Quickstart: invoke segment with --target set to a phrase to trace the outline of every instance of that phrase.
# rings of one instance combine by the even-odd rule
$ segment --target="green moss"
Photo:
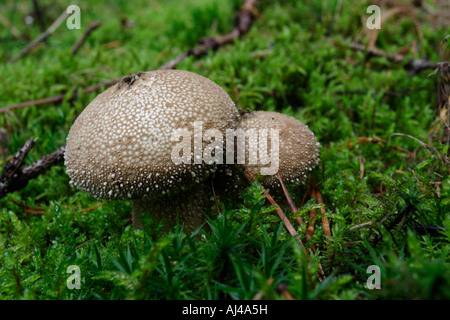
[[[261,0],[258,17],[248,34],[228,45],[201,58],[187,57],[177,67],[207,76],[223,87],[241,109],[282,111],[308,124],[321,143],[321,163],[311,174],[321,193],[328,218],[331,222],[332,238],[324,237],[320,207],[310,197],[309,185],[288,185],[289,191],[299,211],[293,215],[279,190],[270,191],[297,229],[307,250],[317,249],[308,260],[298,242],[290,236],[256,182],[244,189],[238,197],[227,195],[219,199],[221,214],[217,216],[215,207],[208,213],[208,227],[191,236],[175,225],[168,235],[147,216],[145,231],[132,230],[128,223],[131,208],[128,202],[101,202],[70,186],[63,165],[57,166],[30,182],[27,187],[0,200],[0,299],[251,299],[259,293],[268,299],[283,299],[279,287],[285,287],[296,299],[449,299],[450,181],[448,167],[437,154],[445,155],[448,148],[431,139],[429,133],[436,117],[436,79],[425,72],[410,76],[401,63],[393,63],[384,57],[374,57],[366,61],[364,52],[351,51],[343,44],[351,42],[367,43],[367,31],[362,22],[368,2],[316,1],[288,1],[276,3]],[[69,30],[63,25],[36,50],[16,63],[9,62],[29,41],[14,37],[8,28],[0,29],[1,106],[67,93],[137,71],[154,69],[192,47],[201,38],[225,33],[231,30],[240,1],[199,0],[191,1],[80,1],[82,30]],[[79,94],[75,100],[20,109],[0,115],[0,127],[7,130],[9,151],[1,161],[2,165],[29,138],[39,138],[25,161],[30,163],[64,144],[68,130],[78,115],[97,93]],[[380,31],[376,46],[392,53],[416,41],[418,51],[410,50],[406,59],[426,57],[431,61],[439,61],[437,46],[446,34],[420,15],[420,38],[415,23],[408,15],[387,20]],[[0,5],[0,11],[30,40],[42,32],[37,24],[26,25],[23,18],[32,10],[31,4],[8,3]],[[103,23],[92,33],[75,57],[69,49],[93,20]],[[79,266],[82,274],[81,290],[70,290],[66,284],[70,264]],[[381,291],[366,288],[369,265],[377,265],[381,272]],[[38,1],[45,10],[46,24],[50,24],[66,7],[50,5],[50,1]],[[307,223],[314,221],[317,229],[309,242],[305,237],[306,225],[297,226],[297,216]],[[383,143],[357,142],[365,137],[382,139]],[[38,210],[40,214],[27,214],[22,205]],[[320,265],[327,278],[320,282]],[[310,217],[311,209],[319,209],[315,217]],[[425,147],[409,135],[433,147]],[[330,38],[343,45],[332,45]],[[412,152],[411,157],[400,149]]]

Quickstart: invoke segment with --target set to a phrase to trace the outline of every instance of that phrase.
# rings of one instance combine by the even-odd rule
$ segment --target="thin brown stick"
[[[74,45],[72,46],[71,51],[72,54],[75,55],[84,43],[87,38],[94,30],[98,28],[101,24],[99,21],[95,21],[95,22],[90,23],[87,29],[86,30]]]
[[[278,172],[278,178],[280,182],[281,186],[292,212],[293,212],[294,215],[297,211],[297,209],[290,196],[285,186],[283,181],[282,181],[281,177]],[[303,220],[300,215],[296,219],[297,223],[300,225],[304,224],[303,223]],[[306,194],[307,193],[305,193],[304,198]]]
[[[220,36],[212,37],[208,37],[203,39],[199,42],[198,46],[188,51],[189,55],[193,55],[197,58],[207,54],[210,50],[214,50],[225,45],[233,42],[233,40],[241,36],[249,31],[257,15],[257,0],[246,0],[244,4],[238,12],[236,16],[236,26],[227,34]]]
[[[63,23],[70,14],[65,10],[54,22],[46,31],[41,34],[34,40],[27,45],[16,57],[11,60],[12,62],[16,62],[22,58],[23,57],[29,54],[32,50],[33,49],[42,42],[44,41],[57,30],[59,26]]]
[[[16,269],[17,268],[13,268],[12,271],[12,273],[15,279],[16,283],[17,286],[20,293],[23,293],[24,290],[20,280],[19,274],[18,276]]]
[[[440,160],[442,164],[445,164],[446,161],[440,153],[433,145],[425,143],[413,136],[407,134],[401,133],[393,133],[392,136],[403,136],[407,137],[416,141],[421,145],[427,149],[428,149],[434,152],[439,160]]]
[[[410,69],[413,75],[420,72],[420,71],[430,69],[436,69],[439,63],[431,62],[425,59],[412,59],[405,61],[407,56],[399,54],[388,52],[374,47],[370,48],[362,44],[357,43],[353,42],[347,43],[341,43],[331,39],[326,39],[330,42],[335,46],[341,45],[349,48],[354,51],[361,51],[366,52],[366,60],[373,56],[378,57],[384,57],[391,61],[395,63],[401,63],[406,62],[404,66],[406,69]]]
[[[81,213],[89,212],[95,210],[97,208],[102,206],[106,204],[106,202],[102,201],[104,202],[101,202],[87,208],[82,209],[80,212]]]
[[[50,97],[34,100],[28,101],[6,107],[2,107],[0,110],[0,113],[5,113],[13,110],[27,107],[32,106],[37,106],[45,104],[60,102],[64,99],[64,95],[59,95],[57,96]]]
[[[365,45],[353,42],[347,43],[339,43],[334,40],[330,39],[327,39],[335,46],[341,45],[345,46],[354,51],[366,51],[368,55],[370,55],[380,57],[385,57],[390,60],[394,62],[403,62],[405,58],[403,55],[394,54],[386,51],[375,48],[376,47],[369,48]]]
[[[299,235],[282,210],[279,206],[275,201],[265,189],[266,188],[262,187],[262,190],[265,195],[267,199],[271,204],[275,206],[275,209],[278,215],[282,221],[288,231],[292,237],[296,238],[297,240],[301,246],[309,262],[311,261],[308,251],[304,245]],[[321,264],[319,262],[319,269],[321,274],[318,278],[320,282],[321,281],[326,277],[323,271]],[[249,176],[251,180],[255,181],[255,178],[251,172],[247,170],[246,171],[247,175]]]
[[[163,70],[172,69],[173,69],[183,60],[190,55],[189,52],[190,51],[188,51],[178,55],[173,59],[164,64],[157,69]]]
[[[205,39],[200,40],[197,46],[185,52],[180,54],[173,59],[162,65],[157,69],[174,69],[183,60],[189,56],[194,56],[195,58],[199,58],[207,54],[211,50],[215,50],[227,44],[231,43],[234,39],[239,37],[248,32],[250,29],[256,16],[256,10],[257,0],[246,0],[243,6],[237,14],[237,21],[236,25],[231,32],[222,36],[203,38]],[[67,94],[61,94],[61,95],[28,101],[13,105],[0,108],[0,113],[10,112],[10,111],[32,106],[38,106],[51,103],[61,103],[65,98]],[[84,94],[94,92],[117,83],[121,79],[114,79],[103,83],[88,87],[82,90]],[[68,100],[73,100],[77,95],[76,90]]]
[[[284,183],[279,172],[277,172],[277,175],[278,179],[280,182],[282,189],[287,201],[290,208],[293,214],[297,213],[297,209]],[[303,222],[300,216],[299,219],[300,223],[304,223]]]
[[[2,24],[5,28],[9,29],[9,30],[14,37],[19,38],[19,39],[23,37],[22,33],[10,22],[8,18],[4,16],[0,13],[0,24]]]
[[[9,200],[23,209],[25,214],[30,215],[42,215],[45,213],[45,209],[43,208],[33,208],[26,205],[14,199],[10,198]]]
[[[82,247],[92,241],[92,239],[88,239],[90,240],[87,240],[82,243],[77,245],[77,249],[81,248]]]
[[[292,212],[295,214],[297,212],[297,208],[292,200],[284,183],[278,171],[277,176],[280,183],[283,191],[290,207]],[[328,218],[324,216],[325,212],[325,208],[324,206],[320,208],[323,216],[322,220],[325,236],[331,236],[331,232],[330,230]],[[324,204],[320,193],[315,184],[311,180],[312,192],[313,198],[317,196],[317,200],[320,204]],[[307,232],[307,241],[310,239],[314,231],[314,219],[308,227]],[[299,216],[297,219],[299,225],[303,224],[303,220]],[[319,268],[323,276],[324,273],[321,265],[319,263]],[[314,211],[316,210],[311,210],[312,218],[315,216]],[[315,252],[315,248],[312,248],[313,252]]]
[[[214,185],[214,179],[210,179],[211,181],[211,189],[213,194],[215,206],[216,208],[217,214],[220,215],[220,209],[217,198]]]
[[[301,245],[308,257],[309,260],[309,256],[307,252],[307,251],[299,237],[299,235],[286,216],[279,206],[266,190],[263,186],[262,190],[269,202],[276,207],[275,209],[278,215],[283,222],[291,236],[294,237],[298,238],[299,241]],[[255,181],[255,178],[251,172],[247,170],[246,171],[247,175],[249,176],[251,180]]]
[[[56,96],[40,99],[23,102],[18,104],[0,108],[0,113],[4,113],[12,111],[12,110],[24,108],[32,106],[38,106],[47,104],[52,103],[58,103],[62,102],[65,98],[66,94],[62,94]],[[87,87],[82,90],[83,94],[87,94],[90,93],[95,92],[105,87],[108,87],[120,81],[120,79],[113,79],[102,83]],[[77,96],[76,90],[69,99],[69,101],[74,100]]]
[[[365,142],[374,143],[380,143],[386,145],[389,143],[377,137],[372,138],[370,137],[357,137],[356,139],[358,143],[367,143]],[[397,146],[392,146],[392,148],[400,152],[404,153],[408,155],[408,157],[412,157],[414,154],[414,153]],[[348,148],[352,148],[353,146],[353,141],[350,139],[347,145]]]
[[[368,222],[362,223],[354,226],[349,229],[350,231],[354,231],[362,228],[369,227],[375,224],[375,222],[374,221],[370,221]]]

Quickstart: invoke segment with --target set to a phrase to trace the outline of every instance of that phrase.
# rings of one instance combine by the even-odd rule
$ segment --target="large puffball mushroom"
[[[309,172],[319,163],[319,145],[314,134],[308,127],[300,121],[290,116],[276,112],[262,111],[251,111],[242,115],[237,128],[242,130],[247,137],[247,142],[245,146],[245,164],[241,165],[255,176],[261,175],[261,184],[267,188],[280,186],[279,180],[277,176],[278,171],[284,183],[291,183],[305,181]],[[252,163],[252,155],[257,161]],[[264,155],[268,155],[265,160]]]
[[[143,212],[147,212],[157,219],[166,219],[176,223],[177,216],[189,232],[204,221],[203,211],[208,210],[208,193],[202,184],[217,167],[215,163],[206,163],[200,159],[195,160],[196,151],[205,149],[205,139],[195,145],[195,130],[199,130],[202,135],[209,129],[219,130],[224,136],[226,129],[235,129],[238,118],[238,109],[225,91],[211,80],[191,72],[179,70],[159,70],[137,73],[123,78],[120,82],[101,93],[85,108],[75,121],[68,134],[65,155],[66,172],[77,187],[98,198],[109,199],[131,199],[133,209],[133,228],[142,228],[140,216]],[[173,160],[173,150],[181,141],[186,142],[189,148],[176,152],[176,156],[182,156],[185,161],[180,163]],[[185,135],[173,137],[176,130],[184,130]]]

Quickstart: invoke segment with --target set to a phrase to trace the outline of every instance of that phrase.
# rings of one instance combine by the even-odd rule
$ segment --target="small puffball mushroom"
[[[186,230],[191,231],[204,221],[203,212],[210,209],[208,193],[202,184],[218,166],[214,163],[194,163],[191,151],[195,148],[205,148],[205,141],[195,147],[193,138],[189,144],[190,151],[183,150],[191,162],[174,163],[171,153],[180,140],[173,139],[174,130],[184,129],[194,136],[194,122],[201,121],[202,134],[209,129],[216,129],[225,134],[226,129],[235,129],[239,115],[234,103],[223,89],[212,81],[195,73],[179,70],[156,70],[129,75],[97,96],[83,111],[78,117],[71,128],[67,138],[65,157],[66,172],[77,187],[98,198],[111,199],[131,199],[133,209],[133,228],[142,228],[140,214],[147,212],[157,219],[166,219],[175,223],[178,214],[180,222],[184,224]]]
[[[262,139],[267,145],[267,154],[276,150],[271,138],[270,129],[278,129],[278,134],[274,136],[278,141],[278,155],[277,159],[273,158],[272,161],[278,160],[277,168],[284,183],[292,183],[306,180],[308,174],[319,162],[319,145],[312,131],[304,124],[293,117],[281,113],[265,111],[252,111],[244,114],[240,120],[237,128],[249,133],[248,142],[245,147],[246,149],[245,168],[255,176],[261,173],[262,168],[267,168],[271,164],[261,163],[261,153],[258,154],[258,162],[251,165],[249,151],[254,150],[260,151],[263,145],[261,144],[261,133],[260,129],[267,129],[267,141]],[[267,188],[280,186],[276,171],[270,174],[262,175],[261,183]],[[257,146],[251,144],[253,134],[253,143],[257,143]],[[253,133],[250,129],[254,129]]]

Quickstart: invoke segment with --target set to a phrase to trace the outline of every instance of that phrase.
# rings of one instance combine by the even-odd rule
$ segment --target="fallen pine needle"
[[[289,194],[289,193],[283,181],[279,172],[277,174],[278,180],[279,180],[284,194],[291,210],[294,215],[297,211],[297,209]],[[298,221],[302,224],[303,222],[301,218],[302,217],[298,217]]]
[[[106,204],[106,202],[103,202],[99,203],[90,207],[83,209],[80,211],[81,213],[93,211],[95,209]]]
[[[311,261],[308,251],[300,238],[300,236],[297,232],[277,203],[275,201],[265,189],[266,188],[262,187],[262,190],[266,197],[269,202],[274,206],[277,213],[287,229],[291,236],[297,239],[297,240],[301,246],[309,262]],[[256,179],[255,178],[252,173],[247,170],[246,172],[250,179],[254,181]],[[321,275],[325,278],[322,267],[321,266],[319,262],[319,268],[321,272]],[[323,280],[319,275],[319,280],[321,281]]]
[[[43,208],[32,208],[14,199],[10,198],[10,201],[17,205],[23,209],[25,214],[36,215],[42,215],[45,213],[45,209]]]

